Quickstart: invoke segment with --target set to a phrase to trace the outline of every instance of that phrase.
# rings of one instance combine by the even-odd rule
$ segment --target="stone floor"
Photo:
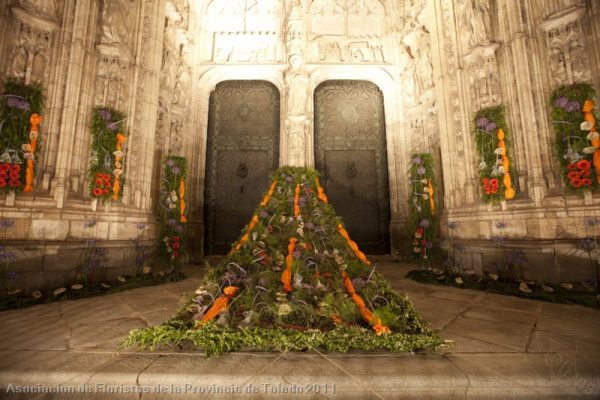
[[[444,338],[455,341],[454,348],[435,355],[422,355],[377,353],[324,354],[318,352],[300,353],[235,353],[208,360],[198,353],[155,353],[117,352],[116,346],[131,329],[160,323],[168,318],[198,285],[201,273],[198,268],[184,281],[94,298],[62,302],[0,313],[0,399],[168,399],[216,398],[389,399],[600,399],[600,311],[579,306],[559,305],[466,290],[421,284],[403,278],[410,266],[383,261],[378,267],[395,288],[406,293],[421,313]],[[16,393],[26,387],[52,390],[61,394]],[[68,390],[80,390],[84,393],[67,394]]]

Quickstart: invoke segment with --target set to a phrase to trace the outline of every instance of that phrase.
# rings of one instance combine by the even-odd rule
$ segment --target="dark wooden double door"
[[[322,174],[322,183],[332,204],[347,226],[351,236],[367,254],[384,254],[389,252],[389,193],[387,173],[385,126],[382,94],[374,84],[361,81],[326,81],[315,90],[315,166]],[[279,92],[272,84],[262,81],[226,81],[218,85],[210,97],[205,190],[205,250],[207,254],[225,254],[240,234],[240,230],[249,220],[269,184],[269,173],[278,167],[279,151]]]

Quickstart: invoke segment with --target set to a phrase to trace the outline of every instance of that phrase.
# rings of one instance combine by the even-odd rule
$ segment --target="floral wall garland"
[[[595,102],[596,92],[589,84],[576,84],[574,85],[561,87],[555,90],[551,97],[553,123],[556,136],[556,146],[561,166],[561,174],[568,189],[573,192],[582,192],[594,190],[600,186],[600,136],[597,130],[595,111]]]
[[[7,79],[4,92],[0,97],[0,193],[15,191],[32,192],[35,173],[35,153],[39,144],[39,126],[42,122],[43,102],[42,88],[37,85],[26,85],[15,79]]]
[[[514,173],[511,168],[509,131],[505,119],[505,110],[503,105],[481,109],[475,113],[474,122],[474,133],[477,150],[479,157],[479,163],[478,167],[480,179],[479,181],[483,199],[489,203],[495,203],[500,201],[513,199],[517,192],[515,185]]]
[[[173,156],[168,156],[165,162],[162,180],[159,207],[159,213],[161,217],[161,232],[162,244],[159,248],[161,258],[171,264],[172,268],[178,267],[185,258],[185,250],[187,215],[186,208],[186,175],[187,161],[185,157]]]
[[[124,114],[111,108],[95,108],[92,121],[92,153],[89,173],[89,187],[92,198],[107,200],[109,199],[118,200],[122,197],[122,192],[121,188],[123,184],[124,152],[123,146],[128,137],[124,133],[124,123],[126,119]]]
[[[429,262],[433,253],[433,247],[435,238],[437,234],[437,228],[438,222],[435,197],[436,195],[436,189],[434,171],[434,164],[432,155],[428,153],[412,154],[411,161],[411,166],[409,172],[409,179],[411,187],[409,196],[410,210],[410,233],[412,237],[411,245],[413,258],[417,259],[422,262]]]

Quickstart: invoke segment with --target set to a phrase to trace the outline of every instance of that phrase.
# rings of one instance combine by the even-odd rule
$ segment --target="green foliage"
[[[435,181],[433,156],[430,153],[412,154],[409,173],[410,191],[409,196],[410,218],[409,230],[407,237],[412,238],[410,245],[410,249],[414,259],[424,263],[429,263],[435,254],[434,242],[437,236],[438,230],[438,219],[436,215],[437,204],[436,200],[437,188]],[[431,206],[430,195],[428,191],[428,186],[430,182],[433,189],[433,210]]]
[[[25,178],[25,171],[24,152],[22,149],[22,145],[30,143],[30,116],[34,113],[41,115],[43,114],[43,96],[41,86],[36,84],[26,85],[15,79],[9,78],[5,83],[4,88],[4,92],[0,97],[0,163],[9,163],[21,165],[19,176],[19,187],[13,187],[6,185],[0,188],[0,192],[5,193],[12,191],[22,191]],[[36,154],[40,146],[41,137],[38,136],[38,140]]]
[[[569,168],[569,164],[575,164],[581,160],[586,160],[591,164],[593,160],[593,154],[585,153],[584,149],[593,146],[588,138],[588,130],[581,130],[581,124],[584,120],[582,108],[586,100],[595,100],[596,93],[593,87],[584,83],[560,87],[555,90],[549,100],[552,107],[552,117],[556,138],[556,151],[561,167],[561,173],[567,190],[572,193],[582,193],[589,190],[596,190],[599,185],[597,179],[597,172],[593,167],[589,169],[588,185],[579,183],[582,179],[569,179],[569,172],[578,171],[578,168]],[[596,119],[594,111],[592,113]]]
[[[211,323],[203,326],[197,330],[189,329],[187,323],[178,321],[159,326],[133,330],[120,346],[124,348],[134,347],[140,350],[155,350],[165,348],[190,348],[204,351],[207,357],[234,351],[307,351],[320,348],[327,351],[344,353],[354,350],[385,350],[393,352],[410,352],[418,350],[433,350],[444,342],[434,334],[427,335],[423,334],[415,335],[400,333],[378,336],[373,332],[363,328],[339,326],[332,330],[326,332],[318,330],[296,330],[277,327],[270,328],[256,327],[241,329],[223,328]]]
[[[113,197],[114,193],[115,165],[115,153],[117,146],[117,133],[124,133],[125,114],[109,107],[95,108],[93,112],[91,132],[92,133],[90,166],[88,171],[89,189],[92,197],[106,200]],[[119,179],[121,187],[124,185],[124,177],[122,174]],[[120,169],[124,170],[124,157],[119,161],[122,165]],[[100,175],[106,175],[108,178],[104,183]],[[122,189],[119,193],[119,198],[122,198]]]
[[[479,163],[478,167],[480,179],[479,186],[484,201],[488,203],[496,203],[505,199],[505,192],[506,188],[502,179],[503,173],[498,171],[499,166],[496,162],[501,158],[495,152],[498,147],[498,141],[497,133],[498,129],[502,129],[505,134],[506,156],[511,160],[511,153],[510,149],[511,145],[509,129],[505,119],[505,107],[501,105],[482,109],[476,112],[474,118],[474,134],[476,147],[479,158]],[[498,187],[496,193],[487,193],[484,188],[484,179],[498,179]],[[509,172],[513,187],[517,192],[514,168],[511,161],[511,165]]]
[[[464,289],[477,290],[488,292],[556,303],[577,304],[589,307],[600,308],[600,301],[596,297],[595,292],[580,290],[568,290],[558,285],[545,284],[553,288],[554,292],[547,292],[539,285],[528,285],[533,293],[525,293],[519,290],[519,282],[502,281],[500,280],[496,281],[487,276],[482,277],[462,275],[451,272],[441,278],[431,271],[421,270],[413,270],[408,273],[407,278],[423,283],[444,285],[456,287]],[[456,283],[455,278],[460,276],[464,284]]]
[[[185,183],[187,171],[187,161],[185,157],[170,155],[165,161],[161,183],[161,190],[158,211],[160,216],[161,228],[161,242],[159,246],[158,254],[159,258],[170,265],[173,270],[180,267],[186,257],[186,244],[187,234],[186,230],[187,222],[186,212],[181,213],[181,185]],[[185,201],[185,187],[183,191]]]
[[[194,298],[177,314],[177,328],[170,323],[163,326],[133,332],[125,344],[148,348],[166,345],[195,347],[212,354],[241,349],[282,350],[286,349],[307,350],[312,346],[334,351],[347,351],[353,348],[370,349],[379,348],[401,351],[436,346],[440,342],[407,300],[393,291],[382,277],[361,261],[338,230],[339,219],[331,205],[319,199],[316,180],[318,173],[313,169],[285,167],[278,170],[272,175],[275,185],[269,201],[257,208],[254,214],[258,221],[252,229],[247,225],[242,232],[248,240],[234,243],[231,252],[222,262],[208,270]],[[352,281],[355,289],[371,311],[396,327],[391,335],[378,337],[370,328],[378,321],[365,321],[355,303],[349,295],[342,274],[343,270]],[[214,323],[202,325],[199,330],[190,330],[221,295],[226,286],[237,286],[238,290],[231,300],[227,311],[217,316]],[[291,265],[293,290],[286,294],[281,278],[287,265],[288,247],[292,236],[297,239]],[[296,186],[300,188],[298,199],[301,214],[294,217],[294,199]]]

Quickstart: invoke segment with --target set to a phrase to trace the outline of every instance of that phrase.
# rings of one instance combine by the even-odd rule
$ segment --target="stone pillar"
[[[65,57],[59,65],[65,68],[64,75],[65,76],[63,98],[64,98],[58,119],[57,124],[53,126],[59,134],[56,144],[56,160],[54,174],[51,185],[57,208],[63,208],[66,201],[69,185],[69,172],[76,135],[77,112],[79,108],[82,96],[88,95],[81,92],[81,85],[84,72],[84,62],[86,51],[84,45],[89,28],[89,11],[93,6],[92,0],[82,0],[80,1],[67,1],[65,5],[66,9],[74,11],[71,23],[64,26],[63,33],[63,40],[61,44],[61,52]],[[69,37],[69,41],[64,40],[65,35]]]
[[[124,200],[144,210],[151,210],[153,205],[151,192],[153,172],[155,130],[157,121],[161,63],[163,44],[165,13],[165,0],[143,0],[141,39],[137,42],[136,61],[136,66],[134,70],[134,78],[135,104],[132,111],[133,122],[132,133],[128,141],[127,168],[124,189]]]

